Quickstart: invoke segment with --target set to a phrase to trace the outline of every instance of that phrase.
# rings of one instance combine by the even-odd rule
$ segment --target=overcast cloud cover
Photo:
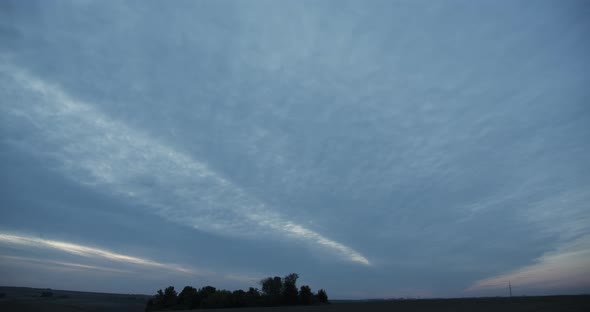
[[[0,1],[0,285],[10,285],[151,294],[163,286],[213,286],[233,289],[254,286],[261,277],[297,272],[313,288],[326,287],[331,298],[506,295],[509,280],[516,294],[588,293],[590,289],[590,51],[590,4],[586,1],[479,1]]]

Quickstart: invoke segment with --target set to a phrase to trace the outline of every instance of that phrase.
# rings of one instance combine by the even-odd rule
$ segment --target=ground
[[[44,289],[20,287],[0,287],[0,311],[7,312],[11,311],[26,312],[33,311],[46,312],[95,311],[117,312],[121,311],[144,311],[146,303],[151,296],[84,292],[57,290]],[[43,297],[43,292],[50,292],[52,297]],[[3,299],[1,294],[4,294]]]
[[[471,311],[534,312],[547,312],[554,311],[567,312],[590,311],[590,295],[581,295],[579,296],[544,296],[540,297],[488,298],[434,299],[410,300],[337,301],[329,305],[262,308],[248,308],[205,310],[199,311],[233,312],[252,312],[256,311],[273,312],[295,312],[312,311],[321,312],[352,311],[382,312],[389,311],[403,312],[450,311]],[[150,296],[83,292],[17,287],[0,287],[0,311],[6,312],[17,311],[21,312],[36,311],[42,312],[47,311],[67,312],[72,311],[103,311],[107,312],[126,311],[144,311],[146,303]],[[44,292],[51,292],[51,297],[42,296]]]

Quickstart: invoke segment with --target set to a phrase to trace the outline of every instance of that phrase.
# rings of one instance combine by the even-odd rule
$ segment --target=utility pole
[[[509,282],[509,289],[510,297],[512,297],[512,288],[510,280]]]

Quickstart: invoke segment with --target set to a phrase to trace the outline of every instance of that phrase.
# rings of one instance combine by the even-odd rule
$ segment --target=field
[[[149,296],[143,295],[132,295],[101,293],[71,291],[42,289],[21,287],[0,287],[0,294],[4,294],[4,298],[0,298],[0,311],[5,312],[24,312],[35,311],[44,312],[55,311],[59,312],[82,311],[103,311],[112,312],[135,311],[139,312],[144,310]],[[43,297],[43,292],[52,294],[50,297]]]
[[[570,312],[590,311],[590,295],[582,296],[553,296],[502,298],[478,298],[402,300],[346,301],[337,301],[329,305],[315,306],[223,309],[198,311],[233,312],[252,312],[256,311],[275,312],[293,312],[314,311],[321,312],[354,311],[380,312],[389,311],[407,312],[446,311],[493,311],[512,312],[523,311],[547,312],[551,311]],[[149,296],[143,295],[132,295],[53,290],[16,287],[0,287],[0,294],[6,294],[0,300],[0,311],[6,312],[11,311],[62,311],[66,312],[73,311],[132,311],[143,312]],[[51,292],[51,296],[42,296],[44,292]]]

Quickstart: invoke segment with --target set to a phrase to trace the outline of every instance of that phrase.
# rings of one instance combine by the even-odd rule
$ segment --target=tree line
[[[260,281],[261,290],[251,287],[246,291],[242,290],[228,291],[230,290],[219,290],[211,286],[206,286],[199,289],[189,286],[185,286],[181,292],[177,293],[173,286],[158,290],[155,296],[148,301],[146,311],[220,308],[257,307],[287,305],[301,305],[324,304],[329,303],[327,294],[325,290],[321,289],[314,293],[308,285],[304,285],[298,288],[296,283],[299,276],[294,272],[282,278],[278,276],[265,278]]]

